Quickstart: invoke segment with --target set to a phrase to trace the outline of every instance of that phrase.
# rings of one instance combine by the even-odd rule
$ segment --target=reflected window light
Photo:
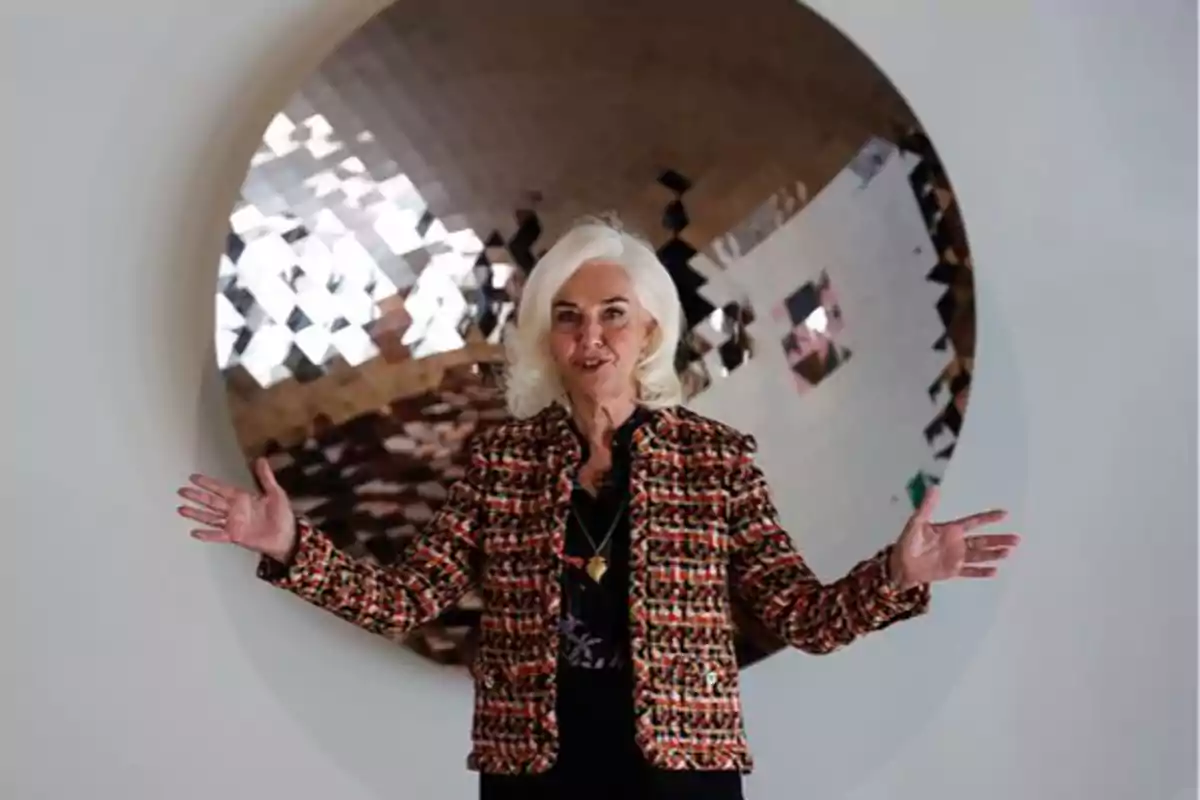
[[[238,337],[238,331],[230,329],[218,329],[215,334],[215,345],[218,368],[223,370],[233,365],[235,356],[234,348]]]
[[[423,340],[434,336],[444,341],[447,337],[444,331],[455,331],[468,309],[467,303],[456,286],[443,275],[432,274],[428,268],[422,275],[422,279],[405,301],[405,308],[413,322],[402,339],[402,344],[413,348],[414,354],[426,346]]]
[[[326,197],[342,188],[342,181],[332,170],[324,170],[309,177],[303,181],[302,185],[311,191],[316,198],[322,198]]]
[[[315,216],[314,233],[319,236],[338,236],[346,233],[348,229],[344,223],[332,209],[321,209]]]
[[[330,351],[333,346],[333,335],[328,328],[318,325],[309,325],[294,335],[295,344],[313,364],[324,364],[331,355]]]
[[[284,324],[295,308],[295,295],[279,273],[266,276],[258,276],[245,284],[249,292],[253,295],[254,299],[272,321]]]
[[[421,215],[414,210],[389,207],[381,210],[374,222],[373,227],[375,231],[394,254],[403,255],[421,247],[422,239],[417,230],[417,224]]]
[[[498,344],[507,336],[512,332],[508,329],[515,307],[514,303],[505,303],[500,305],[497,311],[497,323],[491,333],[487,338],[487,341],[492,344]]]
[[[423,199],[410,179],[407,175],[401,174],[379,183],[379,190],[382,195],[393,203],[397,209],[406,210],[415,212],[413,228],[417,227],[416,222],[426,207]]]
[[[450,232],[444,236],[444,240],[455,251],[463,255],[476,256],[484,250],[483,242],[473,230],[469,228]]]
[[[445,241],[449,234],[444,224],[438,219],[434,219],[425,234],[424,239],[424,243],[437,243]]]
[[[236,275],[237,269],[234,263],[227,254],[222,254],[219,264],[218,273],[218,278],[224,278]]]
[[[356,209],[361,209],[365,208],[364,198],[369,198],[376,194],[376,189],[373,183],[360,177],[350,177],[341,181],[340,188],[347,204]]]
[[[296,295],[296,304],[310,321],[313,325],[320,326],[331,325],[339,315],[339,304],[323,283],[315,285]]]
[[[378,304],[390,297],[399,293],[399,289],[387,274],[381,271],[377,276],[373,291],[369,295],[374,304]]]
[[[215,306],[216,326],[219,331],[236,331],[246,325],[246,319],[234,306],[230,300],[223,294],[217,294],[215,298]]]
[[[357,238],[349,235],[337,240],[332,247],[336,274],[341,278],[340,288],[354,288],[362,292],[371,284],[378,274],[377,266],[371,255]]]
[[[276,382],[279,373],[287,377],[287,370],[283,364],[289,352],[293,339],[290,331],[284,326],[272,324],[265,324],[256,331],[241,356],[240,363],[260,385],[266,387]]]
[[[379,351],[363,328],[351,325],[332,334],[332,344],[350,366],[359,366],[365,362],[379,355]]]
[[[513,274],[515,269],[514,265],[503,263],[497,263],[492,265],[492,287],[496,289],[504,289],[508,284]]]
[[[353,326],[364,326],[377,317],[378,311],[369,294],[356,287],[343,285],[334,293],[333,297],[339,316],[343,318]]]
[[[334,274],[336,266],[332,250],[324,241],[314,237],[307,237],[296,249],[298,257],[298,264],[303,273],[297,284],[297,291],[306,291],[312,286],[318,285],[324,288]]]
[[[263,142],[270,151],[277,157],[285,156],[299,148],[293,136],[297,126],[284,114],[280,113],[275,115],[269,124],[263,136]]]
[[[416,359],[453,351],[463,347],[465,342],[454,327],[447,326],[447,318],[439,318],[437,323],[426,330],[424,337],[411,348]]]
[[[485,248],[482,239],[472,229],[450,230],[443,221],[429,214],[426,202],[408,176],[397,173],[389,160],[375,176],[377,151],[357,150],[355,143],[372,144],[377,138],[368,131],[336,131],[325,116],[318,114],[279,114],[271,119],[245,185],[255,200],[238,206],[230,216],[230,229],[239,239],[222,258],[217,296],[218,359],[222,370],[240,364],[263,387],[294,377],[289,366],[299,354],[320,369],[337,355],[356,366],[382,354],[365,328],[382,316],[380,304],[400,294],[412,320],[403,337],[415,357],[463,348],[463,322],[473,312],[462,292],[473,290],[486,273],[475,269],[475,261]],[[515,267],[501,264],[490,272],[499,289],[514,279]],[[255,173],[256,168],[298,151],[302,157],[288,159],[288,169]],[[502,326],[510,321],[512,303],[492,306]]]
[[[250,164],[252,170],[277,160],[278,156],[268,148],[263,146],[252,156]]]
[[[451,252],[434,255],[418,279],[418,283],[425,281],[436,281],[439,285],[444,287],[442,291],[457,291],[456,287],[463,286],[464,282],[473,280],[473,260],[459,253]]]
[[[249,204],[239,208],[232,213],[230,219],[230,225],[233,232],[240,236],[266,226],[266,219],[256,206]]]
[[[297,259],[293,250],[280,236],[268,235],[248,242],[237,264],[237,271],[241,281],[251,283],[277,275],[290,269],[295,263]]]
[[[328,120],[323,115],[317,114],[305,120],[304,124],[308,129],[310,134],[305,146],[314,158],[323,159],[341,150],[343,146],[341,142],[335,141],[333,137],[334,131]]]

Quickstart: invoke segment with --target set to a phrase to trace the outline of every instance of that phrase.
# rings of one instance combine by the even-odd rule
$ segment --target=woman
[[[202,541],[236,544],[262,554],[261,577],[372,632],[402,633],[434,618],[474,586],[486,601],[474,674],[476,695],[471,766],[479,771],[482,798],[741,798],[741,775],[751,768],[741,717],[730,605],[738,599],[785,642],[812,653],[828,653],[862,635],[926,611],[931,582],[959,577],[987,577],[1019,541],[1015,535],[968,535],[1005,515],[997,510],[938,525],[930,521],[937,491],[932,491],[896,542],[830,585],[819,582],[780,526],[750,437],[684,408],[673,360],[681,326],[679,297],[669,275],[650,247],[611,224],[590,221],[571,230],[540,261],[523,290],[519,323],[510,337],[509,407],[515,419],[475,437],[466,474],[396,568],[387,570],[348,559],[304,519],[297,520],[265,460],[255,466],[264,491],[256,495],[199,475],[183,490],[182,515],[207,526],[192,533]]]

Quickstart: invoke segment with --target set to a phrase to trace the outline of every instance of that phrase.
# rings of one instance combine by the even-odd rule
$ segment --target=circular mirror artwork
[[[582,215],[612,212],[655,245],[681,294],[687,330],[677,355],[692,407],[755,435],[784,522],[819,574],[830,579],[894,535],[928,486],[939,480],[954,449],[969,391],[974,352],[973,269],[954,194],[937,154],[899,94],[863,53],[820,17],[788,0],[556,3],[521,0],[497,5],[448,0],[435,4],[395,3],[346,40],[271,119],[232,210],[216,286],[216,343],[237,438],[248,459],[266,454],[295,504],[351,555],[389,565],[438,507],[463,468],[463,443],[477,430],[504,421],[503,344],[526,275],[559,234]],[[440,619],[407,636],[403,644],[442,664],[469,664],[481,599],[470,594]],[[752,665],[780,647],[748,618],[738,618],[740,663]]]

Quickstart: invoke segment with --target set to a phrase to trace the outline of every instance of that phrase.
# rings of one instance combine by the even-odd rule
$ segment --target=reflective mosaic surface
[[[248,458],[267,453],[295,503],[352,555],[388,564],[434,512],[462,468],[462,445],[476,430],[506,418],[501,392],[502,343],[525,277],[561,231],[582,214],[611,210],[654,243],[681,294],[687,326],[677,361],[693,404],[723,404],[721,387],[760,379],[750,363],[787,377],[795,404],[826,390],[873,348],[881,325],[867,325],[871,303],[842,302],[841,291],[862,297],[863,273],[807,264],[806,248],[765,259],[783,289],[768,291],[747,265],[777,245],[835,186],[849,201],[897,175],[904,195],[862,211],[860,225],[888,226],[892,207],[916,220],[920,270],[879,280],[911,282],[915,293],[912,364],[888,372],[909,376],[929,409],[913,419],[912,467],[885,490],[914,502],[940,475],[961,427],[974,350],[972,268],[952,192],[935,152],[890,84],[858,50],[813,14],[785,0],[749,0],[731,17],[727,3],[670,0],[647,7],[623,0],[594,8],[521,0],[493,8],[454,0],[429,8],[396,4],[354,35],[311,76],[272,120],[248,168],[217,272],[215,338],[237,435]],[[441,620],[406,638],[406,645],[443,664],[467,663],[480,599],[469,596]],[[742,663],[752,663],[777,648],[749,619],[740,619]]]

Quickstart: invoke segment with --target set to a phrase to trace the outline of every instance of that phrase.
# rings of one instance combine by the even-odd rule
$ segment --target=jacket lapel
[[[544,494],[548,507],[553,512],[544,516],[551,552],[556,568],[560,568],[565,546],[565,532],[569,514],[573,488],[572,477],[577,471],[583,453],[576,438],[571,430],[566,410],[556,403],[542,412],[543,439],[547,468],[545,475]]]

